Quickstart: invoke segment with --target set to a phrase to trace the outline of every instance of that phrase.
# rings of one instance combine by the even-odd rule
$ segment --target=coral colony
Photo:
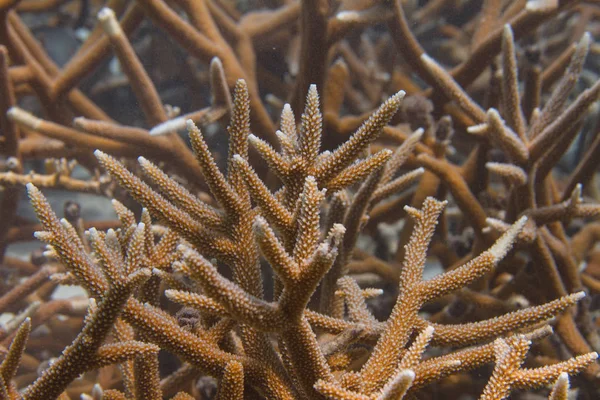
[[[2,257],[0,291],[0,400],[108,399],[263,399],[274,400],[477,399],[599,399],[600,299],[600,192],[597,170],[600,160],[599,54],[600,6],[597,1],[557,0],[238,0],[10,0],[0,2],[0,249]],[[110,217],[95,219],[86,216],[102,203],[98,198],[113,201]],[[57,192],[70,199],[60,210]],[[31,206],[38,220],[26,215]]]

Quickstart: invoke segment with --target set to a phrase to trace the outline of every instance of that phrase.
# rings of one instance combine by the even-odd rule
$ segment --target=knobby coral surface
[[[0,399],[322,399],[549,398],[597,398],[600,376],[597,314],[600,287],[597,170],[599,162],[597,6],[595,1],[338,1],[118,0],[81,2],[26,0],[0,2],[0,91],[1,166],[0,245],[2,263]],[[115,219],[89,221],[85,210],[96,207],[89,197],[65,203],[62,220],[51,207],[55,189],[111,199]],[[47,244],[27,261],[14,256],[13,245],[33,238]],[[20,197],[24,185],[39,222],[22,217]],[[66,287],[81,287],[79,294],[58,295]],[[67,33],[75,35],[73,48],[65,47]]]

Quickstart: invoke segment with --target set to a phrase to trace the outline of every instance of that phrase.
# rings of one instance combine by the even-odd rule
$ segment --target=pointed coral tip
[[[98,149],[97,149],[94,151],[94,155],[98,158],[102,158],[106,156],[106,153],[105,153]]]
[[[102,20],[103,19],[110,18],[111,16],[114,17],[115,15],[114,11],[108,7],[103,7],[98,13],[97,15],[98,19]]]
[[[418,128],[412,133],[411,137],[415,139],[415,141],[416,141],[420,140],[424,133],[424,129],[422,128]]]
[[[196,130],[198,129],[193,120],[191,119],[187,119],[186,122],[186,127],[188,131]]]
[[[522,216],[521,218],[512,225],[510,227],[494,244],[489,250],[489,251],[494,257],[496,261],[503,259],[510,250],[515,242],[518,235],[522,230],[526,223],[528,219],[526,216]]]
[[[586,292],[584,291],[580,291],[571,295],[572,298],[576,301],[578,301],[582,299],[587,296]]]

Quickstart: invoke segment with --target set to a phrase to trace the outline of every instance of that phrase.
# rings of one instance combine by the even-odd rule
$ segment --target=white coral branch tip
[[[187,119],[186,122],[186,127],[188,131],[193,131],[198,130],[198,127],[197,127],[192,119]]]
[[[240,164],[247,164],[247,162],[241,155],[237,154],[236,153],[233,157],[233,161]]]
[[[186,128],[187,121],[185,116],[179,116],[161,123],[151,128],[149,132],[150,136],[159,136],[167,134],[171,132],[180,130]]]
[[[340,21],[347,21],[345,22],[354,21],[358,21],[360,18],[360,13],[356,11],[349,10],[345,10],[345,11],[338,12],[335,16],[336,19]]]
[[[7,112],[7,117],[11,120],[23,125],[28,128],[33,130],[37,130],[42,122],[42,120],[34,115],[18,107],[11,107]]]
[[[508,229],[494,244],[488,251],[494,256],[496,262],[500,260],[505,257],[510,250],[518,235],[522,230],[526,223],[528,219],[526,216],[523,216]]]
[[[376,399],[384,399],[393,398],[389,396],[392,396],[395,398],[402,398],[397,395],[403,396],[412,384],[416,376],[415,371],[408,369],[399,372],[394,376],[382,390],[380,395]]]
[[[547,12],[555,10],[558,6],[558,0],[530,0],[526,3],[525,10],[532,12]]]
[[[28,193],[39,192],[39,189],[32,183],[30,182],[26,184],[26,188],[28,192]]]
[[[98,12],[97,17],[101,24],[103,29],[109,37],[114,37],[123,35],[123,32],[119,23],[116,18],[113,10],[107,7],[104,7]]]
[[[489,128],[488,124],[486,123],[480,123],[482,124],[473,125],[467,128],[467,133],[479,136],[484,136],[487,132]]]
[[[587,296],[586,292],[582,291],[574,293],[570,295],[569,296],[569,297],[577,302],[578,301],[582,299]]]
[[[346,231],[346,228],[341,224],[337,223],[335,224],[334,224],[331,230],[332,236],[337,240],[341,240]]]

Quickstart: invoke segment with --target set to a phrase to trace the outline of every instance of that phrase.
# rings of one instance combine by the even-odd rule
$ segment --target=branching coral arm
[[[238,215],[244,208],[241,200],[227,181],[227,180],[219,170],[213,158],[201,132],[191,120],[187,120],[187,127],[194,152],[202,169],[208,185],[211,191],[215,197],[223,207],[227,213],[234,215]]]
[[[538,323],[546,321],[574,304],[586,295],[582,291],[571,295],[560,298],[545,304],[520,310],[494,318],[477,322],[454,325],[431,324],[435,327],[435,332],[433,340],[434,344],[445,346],[462,346],[477,343],[487,339],[493,338],[497,335],[507,333],[521,327],[530,327]],[[416,326],[426,326],[428,322],[420,319],[416,322]]]
[[[364,389],[366,393],[371,393],[381,388],[391,377],[395,367],[395,361],[399,359],[400,353],[407,341],[413,325],[417,312],[421,305],[419,299],[409,294],[421,280],[427,249],[431,240],[438,218],[446,203],[437,201],[432,198],[427,198],[421,210],[406,208],[416,222],[416,227],[407,246],[405,259],[400,281],[400,295],[382,334],[377,343],[370,358],[363,367],[361,372],[365,385]]]
[[[244,400],[244,374],[243,365],[236,361],[231,361],[226,365],[222,379],[219,385],[218,400]]]
[[[521,100],[518,89],[518,74],[517,63],[514,45],[513,33],[510,25],[506,25],[503,32],[502,41],[502,102],[504,106],[504,111],[507,117],[507,123],[517,134],[524,142],[526,132],[525,119],[522,112],[521,105]]]
[[[466,286],[476,279],[482,276],[492,268],[498,262],[505,257],[525,225],[527,221],[527,217],[522,217],[505,232],[496,242],[492,247],[477,257],[466,264],[453,270],[433,278],[420,284],[421,294],[424,302],[443,296],[445,294]]]
[[[138,161],[144,172],[152,181],[154,184],[158,186],[167,199],[187,213],[194,219],[210,227],[219,227],[223,222],[223,218],[221,214],[212,207],[204,203],[189,192],[189,191],[169,177],[155,165],[144,157],[139,157]]]
[[[231,116],[231,120],[228,127],[229,139],[229,148],[227,170],[227,180],[229,184],[241,198],[245,198],[247,194],[242,172],[234,165],[236,156],[246,159],[248,158],[248,136],[250,133],[250,104],[246,82],[240,78],[236,83],[234,93],[234,101]]]
[[[31,331],[31,322],[30,318],[26,318],[24,322],[20,326],[12,342],[4,359],[0,365],[0,377],[6,386],[7,390],[11,395],[11,398],[17,398],[20,396],[16,394],[16,389],[11,382],[15,376],[20,362],[23,355],[28,338]]]
[[[207,254],[214,254],[211,249],[215,250],[219,249],[228,253],[227,246],[221,247],[215,242],[219,238],[205,229],[201,224],[197,222],[186,213],[177,208],[157,193],[152,190],[149,186],[130,172],[121,164],[111,157],[97,150],[95,154],[102,164],[120,184],[127,188],[133,197],[146,207],[152,215],[166,222],[175,230],[193,243],[207,250]]]
[[[285,232],[289,232],[292,230],[293,216],[268,189],[264,183],[250,166],[247,161],[240,156],[234,157],[234,161],[237,165],[236,166],[241,172],[243,177],[247,184],[250,193],[254,201],[261,207],[263,216],[269,220],[273,225]]]
[[[548,400],[568,400],[569,386],[570,388],[569,381],[569,377],[566,372],[562,372],[557,379],[549,396]]]
[[[284,322],[281,315],[278,311],[275,306],[252,296],[243,291],[240,287],[229,281],[219,274],[213,265],[193,250],[183,245],[178,248],[184,258],[185,264],[176,264],[175,268],[184,272],[199,282],[209,296],[225,307],[229,313],[258,329],[263,329],[280,330]]]
[[[380,135],[384,127],[389,121],[399,108],[405,93],[400,91],[385,102],[358,130],[352,137],[333,152],[318,168],[315,175],[320,184],[325,184],[354,161],[358,155],[366,146]]]

